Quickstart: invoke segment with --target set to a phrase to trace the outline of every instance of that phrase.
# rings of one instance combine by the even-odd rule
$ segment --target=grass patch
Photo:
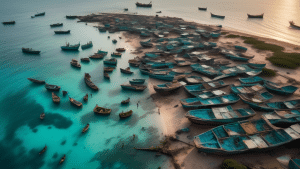
[[[247,169],[247,167],[241,164],[240,164],[236,161],[232,159],[225,159],[222,164],[221,169]]]
[[[266,77],[271,77],[276,76],[276,72],[275,71],[271,69],[263,68],[262,71],[263,72],[259,75]]]
[[[227,32],[221,32],[221,35],[225,35],[229,33]]]
[[[228,38],[239,38],[241,36],[238,35],[230,34],[224,37]]]

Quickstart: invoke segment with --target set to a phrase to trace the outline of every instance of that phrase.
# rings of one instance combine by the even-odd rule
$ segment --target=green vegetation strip
[[[275,71],[271,69],[263,68],[262,71],[263,72],[259,75],[266,77],[271,77],[276,76],[276,72]]]

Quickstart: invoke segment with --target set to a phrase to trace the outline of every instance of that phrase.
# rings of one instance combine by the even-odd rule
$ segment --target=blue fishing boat
[[[264,79],[258,76],[252,76],[254,77],[240,78],[239,77],[239,81],[242,83],[247,84],[259,83],[263,83],[264,81]]]
[[[99,54],[103,54],[105,56],[109,53],[106,51],[98,50],[97,53]]]
[[[153,47],[153,43],[152,45],[151,40],[150,38],[148,41],[140,41],[141,46],[146,47],[144,48],[149,48]]]
[[[262,85],[258,84],[243,84],[236,86],[234,85],[230,85],[231,91],[236,94],[249,94],[264,91],[262,90],[266,91],[264,87]]]
[[[210,79],[205,77],[195,76],[187,76],[186,75],[185,80],[187,83],[188,84],[198,84],[213,81]]]
[[[261,116],[265,117],[271,124],[281,125],[288,124],[292,124],[299,123],[300,121],[300,110],[298,109],[292,109],[294,110],[277,111],[272,112],[270,113],[266,113]]]
[[[210,33],[210,36],[213,38],[219,38],[221,34],[222,33],[217,33],[214,32]]]
[[[243,100],[243,98],[241,98],[244,103],[249,104],[249,106],[256,110],[262,111],[266,111],[268,112],[276,110],[284,110],[295,109],[300,108],[300,99],[294,100],[284,101],[280,102],[276,102],[258,103],[250,102],[246,100]]]
[[[190,109],[195,109],[217,106],[223,106],[231,104],[233,104],[239,101],[240,99],[237,95],[233,94],[228,94],[230,95],[219,96],[205,99],[199,98],[193,98],[181,99],[180,101],[183,107],[183,108]]]
[[[238,122],[226,124],[221,126],[216,127],[208,131],[194,137],[194,142],[199,151],[207,153],[219,154],[221,155],[238,154],[248,152],[261,151],[270,150],[293,141],[300,138],[300,125],[296,124],[284,129],[273,126],[270,122],[263,118],[258,120],[246,120]]]
[[[158,93],[169,93],[174,91],[178,89],[183,85],[177,81],[172,81],[174,82],[170,82],[157,85],[153,85],[154,90]]]
[[[265,67],[267,65],[265,64],[260,64],[248,63],[247,65],[251,68],[257,69],[261,69]]]
[[[105,64],[110,65],[117,65],[117,59],[113,58],[111,59],[106,59],[102,62]]]
[[[247,51],[247,48],[242,46],[237,46],[236,44],[235,49],[246,51]]]
[[[55,34],[70,34],[70,30],[64,31],[60,31],[62,30],[58,31],[54,31]]]
[[[298,154],[294,155],[287,155],[281,156],[277,158],[276,158],[283,168],[294,169],[300,169],[300,155]]]
[[[139,91],[143,91],[148,87],[144,85],[139,85],[125,84],[121,84],[122,89],[127,90]]]
[[[239,94],[239,97],[245,101],[255,103],[262,103],[267,101],[273,98],[273,95],[268,92],[269,91],[262,91],[254,93]]]
[[[206,91],[202,92],[201,94],[197,95],[197,97],[205,99],[208,98],[220,96],[227,95],[227,94],[225,91],[221,90],[220,90],[216,89],[218,90]]]
[[[211,12],[211,17],[216,17],[217,18],[224,19],[225,17],[225,16],[213,14]]]
[[[192,70],[196,72],[200,73],[210,78],[214,78],[223,74],[217,69],[211,66],[206,65],[194,64],[192,65],[191,66]]]
[[[189,94],[196,97],[200,94],[201,94],[205,91],[208,91],[221,88],[228,86],[228,84],[227,84],[223,81],[215,81],[217,82],[212,82],[199,84],[193,85],[188,85],[184,86],[184,88],[188,94]]]
[[[77,51],[79,49],[80,43],[73,45],[71,45],[68,43],[67,42],[65,46],[61,46],[61,49],[64,50],[68,50]]]
[[[105,27],[100,27],[97,29],[101,32],[106,32],[107,30],[106,31]]]
[[[144,84],[145,80],[146,79],[133,79],[129,81],[129,83],[135,85],[140,84]]]
[[[289,95],[293,94],[297,89],[298,91],[298,87],[296,87],[292,85],[291,85],[280,87],[280,85],[274,83],[269,81],[265,81],[265,84],[264,85],[267,90],[273,93],[281,95]]]
[[[229,54],[224,55],[229,59],[236,61],[246,62],[253,58],[255,56],[247,57],[243,57],[243,55]]]
[[[225,107],[220,107],[208,109],[203,109],[191,110],[184,116],[186,117],[192,122],[198,124],[202,124],[217,125],[235,122],[245,120],[256,115],[255,111],[254,111],[250,108],[246,109],[244,108],[233,110],[233,109],[230,105]]]
[[[81,48],[82,50],[87,49],[93,47],[92,41],[89,41],[88,43],[81,46]]]

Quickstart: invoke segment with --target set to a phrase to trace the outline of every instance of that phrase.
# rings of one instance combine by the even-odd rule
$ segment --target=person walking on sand
[[[138,104],[140,103],[137,103],[137,110],[138,108]]]
[[[160,109],[158,107],[158,113],[160,116]]]

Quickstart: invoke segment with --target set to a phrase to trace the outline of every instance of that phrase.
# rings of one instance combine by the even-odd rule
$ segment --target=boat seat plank
[[[280,119],[282,118],[277,115],[272,113],[273,114],[265,114],[265,117],[268,119]]]
[[[296,131],[296,132],[300,134],[300,125],[299,124],[295,124],[289,127],[291,128]]]
[[[256,135],[252,135],[254,136],[249,136],[253,142],[257,145],[258,148],[264,148],[268,147],[267,143],[260,137]]]
[[[251,89],[255,91],[258,91],[264,88],[263,86],[259,85],[254,85],[256,86],[252,86]]]
[[[217,96],[224,94],[225,94],[227,93],[221,90],[216,90],[211,92]]]
[[[231,112],[225,112],[221,113],[223,117],[223,119],[231,119],[232,117],[230,113]]]
[[[243,140],[243,141],[245,144],[249,149],[258,148],[258,147],[255,143],[254,141],[250,140]]]
[[[296,139],[300,138],[300,134],[295,131],[291,128],[287,128],[283,130],[285,131],[285,132],[294,139]]]
[[[258,132],[255,126],[250,122],[245,122],[247,123],[242,123],[240,124],[242,128],[243,128],[246,133],[251,135],[257,133]]]

